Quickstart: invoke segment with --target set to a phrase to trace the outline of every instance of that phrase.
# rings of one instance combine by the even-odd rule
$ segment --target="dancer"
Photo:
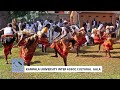
[[[8,54],[12,54],[11,51],[13,46],[14,40],[15,42],[15,37],[16,31],[13,29],[11,24],[8,24],[7,27],[4,28],[0,30],[0,31],[4,31],[4,33],[1,37],[2,41],[2,44],[4,48],[4,54],[6,62],[7,65],[8,63],[8,59],[7,61],[8,57]]]
[[[107,38],[107,39],[103,44],[103,45],[105,52],[105,57],[111,58],[111,55],[110,50],[113,50],[113,41],[111,37]],[[108,57],[107,55],[108,53]]]
[[[38,43],[41,44],[42,44],[42,52],[45,52],[46,54],[46,48],[50,45],[46,34],[47,34],[50,27],[50,24],[47,24],[42,30],[37,32],[38,36],[39,35],[38,39],[39,37]]]
[[[58,57],[58,53],[63,59],[65,67],[66,65],[67,67],[67,58],[68,52],[71,47],[70,48],[69,42],[72,36],[68,29],[65,27],[60,27],[56,26],[55,28],[54,26],[54,31],[58,33],[58,35],[54,38],[54,42],[52,43],[50,47],[54,49],[55,51],[55,56],[51,56],[54,57]]]
[[[25,64],[27,64],[27,66],[30,66],[30,63],[33,57],[35,51],[38,44],[38,38],[37,34],[33,34],[32,32],[32,34],[26,30],[25,29],[25,25],[22,26],[23,30],[22,31],[18,33],[18,42],[16,46],[19,46],[20,48],[20,57],[24,59]]]

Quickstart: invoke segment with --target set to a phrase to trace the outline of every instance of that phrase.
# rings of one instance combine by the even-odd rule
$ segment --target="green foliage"
[[[28,20],[36,18],[40,18],[41,15],[47,14],[47,12],[43,11],[10,11],[10,13],[11,19],[16,18],[25,18],[28,22]]]
[[[14,18],[23,17],[31,12],[29,11],[10,11],[11,16],[12,20]]]

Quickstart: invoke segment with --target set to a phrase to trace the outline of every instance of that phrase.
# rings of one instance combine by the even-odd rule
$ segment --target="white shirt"
[[[93,26],[95,26],[95,21],[93,21]]]
[[[74,25],[70,26],[70,27],[73,33],[74,32],[79,32],[80,29],[76,26],[78,25]],[[75,29],[71,28],[74,27],[75,27]]]
[[[91,34],[92,32],[91,37],[94,38],[94,36],[95,36],[93,32],[94,32],[94,29],[92,29]]]
[[[68,34],[66,30],[65,31],[66,28],[65,27],[61,27],[62,29],[62,33],[61,37],[67,33],[67,36],[65,37],[66,39],[73,38],[72,34],[69,32]]]
[[[34,29],[34,24],[31,24],[31,28],[29,29]]]
[[[47,20],[45,20],[43,25],[46,26],[48,23],[49,25],[49,21]]]
[[[26,24],[26,29],[30,29],[29,24]]]
[[[60,27],[64,26],[63,25],[63,23],[58,22],[57,26],[58,25]]]
[[[103,26],[103,24],[100,24],[98,28],[98,30],[101,30]]]
[[[21,30],[21,24],[23,23],[19,23],[18,25],[20,32]]]
[[[13,35],[13,32],[11,27],[8,27],[4,28],[4,35]]]
[[[43,27],[41,23],[41,22],[38,21],[38,31],[41,31]]]
[[[90,31],[90,23],[86,23],[87,25],[87,33],[89,29]]]

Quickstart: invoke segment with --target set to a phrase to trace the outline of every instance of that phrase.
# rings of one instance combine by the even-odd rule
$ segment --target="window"
[[[111,15],[110,17],[112,17]]]
[[[83,17],[82,15],[81,17]]]
[[[90,17],[92,16],[87,16]]]
[[[102,16],[105,17],[107,16]]]
[[[100,16],[95,16],[98,17]]]

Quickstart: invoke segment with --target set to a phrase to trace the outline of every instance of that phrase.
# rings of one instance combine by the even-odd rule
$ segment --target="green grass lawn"
[[[54,72],[50,73],[17,73],[13,73],[11,69],[11,64],[6,65],[5,62],[4,57],[1,45],[0,46],[0,79],[120,79],[120,45],[118,44],[114,44],[114,50],[111,51],[112,58],[109,59],[104,57],[105,53],[102,52],[100,53],[97,52],[98,48],[98,46],[89,46],[83,47],[80,49],[86,53],[80,53],[80,55],[79,57],[75,57],[76,54],[74,53],[69,53],[68,58],[68,66],[102,66],[103,68],[103,72],[95,73],[96,72],[85,73],[81,72],[77,73],[58,73]],[[31,66],[64,66],[64,64],[62,59],[60,56],[57,58],[51,57],[49,56],[54,55],[54,53],[52,49],[48,49],[47,51],[48,53],[46,54],[42,53],[40,49],[41,48],[37,48],[34,56],[31,63]],[[9,55],[9,62],[11,63],[11,59],[14,58],[18,58],[19,56],[19,48],[13,48],[12,51],[12,55]]]

